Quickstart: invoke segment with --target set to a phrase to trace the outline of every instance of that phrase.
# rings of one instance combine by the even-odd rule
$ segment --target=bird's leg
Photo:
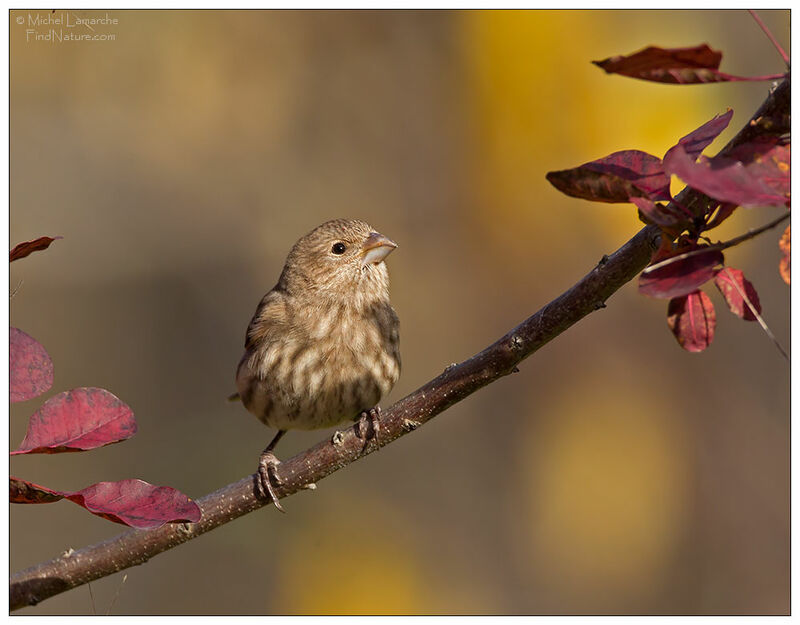
[[[276,471],[276,467],[280,462],[272,451],[278,442],[285,434],[287,430],[279,430],[267,447],[263,450],[260,456],[256,482],[258,491],[263,498],[267,498],[271,500],[279,511],[285,512],[279,502],[272,485],[272,479],[278,484],[282,483]]]
[[[367,411],[363,411],[359,416],[358,427],[358,437],[364,441],[362,449],[362,454],[366,447],[370,438],[373,436],[377,444],[379,444],[380,422],[381,410],[379,406],[376,406]],[[367,423],[370,423],[370,428],[367,428]]]

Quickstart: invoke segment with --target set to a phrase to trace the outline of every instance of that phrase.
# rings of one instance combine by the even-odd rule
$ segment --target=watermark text
[[[26,43],[42,43],[103,42],[116,41],[117,35],[114,28],[120,24],[120,19],[105,12],[92,15],[77,15],[74,11],[60,10],[56,11],[28,12],[16,11],[13,19],[18,27],[24,28],[24,36]]]

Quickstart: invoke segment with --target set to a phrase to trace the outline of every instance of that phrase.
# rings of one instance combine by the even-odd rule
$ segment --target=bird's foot
[[[381,410],[379,406],[376,406],[367,411],[363,411],[360,415],[358,423],[358,437],[363,440],[362,454],[364,451],[372,437],[378,446],[380,446],[380,424]]]
[[[283,484],[275,469],[280,462],[272,451],[265,450],[260,456],[256,482],[258,491],[261,497],[271,500],[279,511],[286,512],[280,504],[273,487],[273,482],[278,485]]]

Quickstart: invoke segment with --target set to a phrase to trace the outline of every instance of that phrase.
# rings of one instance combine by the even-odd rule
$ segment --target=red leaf
[[[11,452],[12,455],[28,453],[55,453],[67,451],[78,451],[92,449],[127,439],[135,434],[137,428],[133,412],[127,405],[105,389],[97,388],[78,388],[57,395],[51,398],[38,410],[30,418],[26,435],[18,449]]]
[[[758,179],[767,187],[777,194],[788,197],[791,189],[790,170],[790,145],[781,145],[773,141],[755,141],[738,146],[732,151],[731,156],[744,164],[748,172]]]
[[[31,399],[49,390],[53,383],[53,363],[44,347],[34,339],[24,332],[11,326],[9,334],[9,354],[10,358],[9,371],[10,399],[12,403]]]
[[[712,159],[701,158],[700,162],[695,162],[685,151],[680,144],[669,150],[664,158],[664,167],[667,172],[678,176],[689,186],[721,202],[727,202],[742,206],[765,206],[786,204],[786,198],[770,189],[740,162],[730,158],[716,157]]]
[[[716,322],[715,310],[710,299],[704,292],[697,290],[689,294],[671,299],[668,306],[668,326],[682,348],[690,352],[700,352],[707,348],[713,340]]]
[[[636,197],[631,197],[630,202],[637,206],[641,214],[642,220],[648,223],[656,225],[663,229],[676,233],[680,232],[689,225],[689,221],[686,216],[674,210],[668,205],[658,204],[646,198]]]
[[[647,196],[654,200],[670,199],[669,191],[670,179],[664,173],[661,160],[654,156],[638,150],[624,150],[571,169],[549,172],[546,177],[549,182],[560,191],[572,197],[611,203],[628,202],[630,197],[638,197]]]
[[[42,486],[11,476],[10,477],[10,503],[17,503],[33,504],[48,503],[57,501],[63,498],[62,494]]]
[[[31,504],[48,503],[65,498],[83,507],[93,514],[114,522],[140,529],[151,529],[159,527],[168,522],[198,522],[201,517],[200,507],[188,497],[179,491],[170,487],[156,486],[137,479],[132,479],[115,482],[101,482],[75,492],[57,491],[16,478],[10,477],[10,499],[12,503],[26,503]]]
[[[168,522],[199,522],[202,513],[196,503],[179,491],[170,487],[156,486],[137,479],[130,479],[117,482],[100,482],[73,493],[61,493],[68,499],[85,508],[92,513],[114,522],[140,529],[151,529],[159,527]]]
[[[681,145],[689,156],[697,158],[707,146],[711,144],[716,137],[728,126],[733,114],[733,110],[729,108],[724,114],[715,117],[711,120],[682,138],[679,141],[677,145]]]
[[[753,286],[744,276],[742,271],[727,267],[718,271],[714,281],[724,298],[728,306],[733,313],[744,320],[753,321],[757,319],[745,300],[743,294],[760,315],[761,307],[758,295]]]
[[[708,45],[704,44],[691,48],[681,48],[665,49],[654,46],[650,46],[627,56],[620,55],[600,61],[593,61],[594,64],[602,68],[608,73],[616,73],[633,77],[638,77],[642,74],[656,70],[687,68],[695,68],[718,69],[722,58],[722,53],[711,49]]]
[[[33,252],[47,249],[51,243],[55,240],[64,238],[60,236],[52,237],[44,236],[31,241],[24,242],[17,245],[10,251],[10,262],[16,260],[26,257]]]
[[[718,68],[722,58],[722,54],[703,44],[695,47],[664,49],[659,47],[651,46],[627,56],[617,56],[593,63],[611,74],[619,74],[634,78],[657,82],[676,84],[690,84],[731,81],[764,80],[773,80],[783,75],[775,75],[752,77],[739,77],[719,72]]]
[[[790,226],[787,226],[779,242],[779,248],[782,253],[782,257],[779,266],[780,275],[787,284],[790,284],[790,255],[791,249]]]
[[[680,250],[680,253],[664,259],[646,268],[639,277],[639,292],[645,295],[658,298],[676,298],[687,294],[695,290],[714,276],[715,267],[723,263],[724,257],[721,251],[716,249],[705,250],[701,245],[688,251]]]

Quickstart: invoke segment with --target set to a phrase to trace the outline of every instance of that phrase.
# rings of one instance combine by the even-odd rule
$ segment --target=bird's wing
[[[289,316],[286,294],[278,285],[264,296],[258,305],[247,329],[245,343],[245,350],[237,368],[236,381],[238,392],[229,396],[227,400],[232,401],[240,399],[247,409],[255,413],[260,419],[264,420],[262,412],[267,408],[258,404],[253,405],[255,389],[258,385],[258,360],[264,349],[279,338],[283,334]],[[269,402],[262,392],[258,394],[258,401],[264,403]]]
[[[284,292],[275,287],[263,297],[256,310],[247,329],[245,344],[245,349],[249,350],[260,344],[271,342],[274,336],[279,336],[288,319],[286,296]]]

